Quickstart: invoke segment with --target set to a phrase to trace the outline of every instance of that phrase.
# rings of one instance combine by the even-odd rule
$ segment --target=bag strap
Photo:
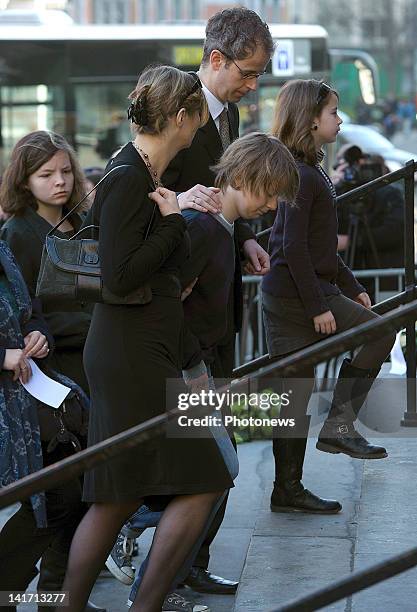
[[[88,197],[92,192],[98,188],[101,184],[111,173],[120,168],[127,167],[134,167],[133,164],[122,164],[114,167],[106,173],[94,187],[59,221],[56,225],[49,230],[46,236],[47,237],[51,236],[61,225],[65,220],[73,214],[76,210]],[[155,214],[156,205],[155,203],[154,207],[149,225],[146,232],[145,239],[146,239],[149,233],[150,228]],[[84,228],[75,234],[77,235],[82,231],[88,228]],[[90,228],[95,226],[87,226]],[[75,239],[75,236],[71,237]]]

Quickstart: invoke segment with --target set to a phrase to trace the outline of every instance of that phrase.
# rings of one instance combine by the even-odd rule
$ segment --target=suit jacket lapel
[[[221,155],[222,151],[222,145],[219,133],[214,122],[210,114],[208,122],[199,130],[202,134],[202,141],[204,145],[209,152],[213,162],[217,162]]]

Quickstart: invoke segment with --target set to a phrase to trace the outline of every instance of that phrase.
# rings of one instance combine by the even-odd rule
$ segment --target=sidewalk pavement
[[[210,606],[212,612],[265,612],[348,575],[351,571],[365,568],[417,545],[416,527],[417,517],[417,429],[404,429],[394,437],[382,433],[380,442],[387,446],[389,457],[382,460],[364,461],[320,452],[315,449],[316,434],[319,426],[313,415],[313,437],[309,440],[305,465],[304,484],[317,494],[340,500],[344,509],[339,515],[276,514],[269,511],[269,499],[273,478],[273,459],[269,440],[239,445],[240,471],[235,487],[231,492],[226,517],[213,546],[210,570],[229,579],[241,580],[236,597],[199,595],[187,590],[181,593]],[[328,606],[326,610],[341,612],[415,612],[417,608],[417,570],[413,569],[350,598]],[[97,582],[92,595],[93,602],[106,606],[108,612],[123,612],[130,589],[103,572]],[[405,388],[399,393],[397,385],[393,385],[391,395],[384,386],[376,389],[367,411],[371,413],[383,406],[390,406],[392,422],[399,421],[404,412]],[[140,557],[135,559],[135,565],[144,558],[153,533],[149,530],[139,539]],[[0,511],[0,523],[5,520],[6,511]],[[312,408],[313,414],[319,412],[317,402]],[[20,610],[35,610],[28,606],[20,606]]]

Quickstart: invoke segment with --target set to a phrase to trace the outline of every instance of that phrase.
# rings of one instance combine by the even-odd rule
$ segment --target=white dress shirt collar
[[[210,114],[212,118],[218,127],[218,119],[220,115],[224,108],[228,109],[228,102],[224,103],[219,100],[203,83],[202,88],[208,105]]]

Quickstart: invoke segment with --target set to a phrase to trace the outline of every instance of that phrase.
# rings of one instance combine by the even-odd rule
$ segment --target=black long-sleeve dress
[[[113,160],[112,165],[131,164],[114,172],[98,191],[92,213],[93,221],[100,225],[100,254],[103,282],[114,294],[125,296],[144,283],[152,287],[153,299],[149,304],[128,306],[96,304],[86,344],[84,356],[92,403],[89,430],[89,444],[93,444],[164,412],[166,407],[166,379],[180,379],[183,344],[183,311],[180,299],[179,268],[187,254],[186,225],[180,213],[163,217],[148,196],[153,187],[145,165],[130,142]],[[85,479],[84,498],[88,502],[128,501],[155,496],[216,491],[231,487],[233,483],[213,438],[183,439],[168,438],[163,434],[88,472]],[[148,239],[143,239],[151,222]]]

